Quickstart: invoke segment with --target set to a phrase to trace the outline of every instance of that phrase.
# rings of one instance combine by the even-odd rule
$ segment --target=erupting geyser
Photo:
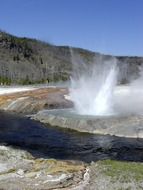
[[[72,54],[73,68],[73,75],[71,78],[71,86],[70,93],[71,99],[74,103],[75,110],[78,114],[85,115],[108,115],[113,114],[113,92],[116,85],[117,79],[117,67],[116,60],[115,58],[111,58],[107,61],[103,60],[101,56],[97,59],[96,58],[95,63],[93,63],[85,64],[82,60],[82,59]]]
[[[39,112],[34,118],[49,124],[53,126],[58,126],[72,129],[77,130],[81,132],[85,132],[97,134],[112,135],[123,137],[138,138],[143,138],[143,82],[143,67],[140,68],[139,77],[127,84],[122,85],[122,82],[129,68],[128,66],[124,72],[123,71],[121,66],[123,66],[121,62],[115,58],[111,56],[101,56],[96,54],[94,61],[88,59],[84,62],[80,56],[76,55],[71,51],[73,66],[73,73],[71,79],[70,95],[68,99],[72,100],[74,104],[74,108],[68,109],[46,110]],[[132,76],[134,73],[132,70]]]

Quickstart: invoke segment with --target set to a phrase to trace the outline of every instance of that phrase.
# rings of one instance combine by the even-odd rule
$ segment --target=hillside
[[[87,62],[92,62],[93,58],[97,56],[101,56],[101,54],[78,48],[71,48],[67,46],[57,46],[53,45],[34,39],[24,38],[20,38],[9,34],[2,31],[0,31],[0,84],[23,84],[42,83],[49,82],[64,81],[68,80],[72,70],[71,53],[70,49],[77,54],[78,54]],[[138,66],[143,64],[143,57],[123,57],[119,56],[121,57],[117,57],[119,67],[123,74],[120,81],[125,83],[132,78],[136,78],[139,74],[139,70]],[[112,57],[107,55],[103,55],[104,59]]]

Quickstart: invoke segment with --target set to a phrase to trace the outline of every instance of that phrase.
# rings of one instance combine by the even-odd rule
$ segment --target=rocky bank
[[[139,115],[111,116],[105,117],[107,116],[95,117],[87,117],[69,114],[70,115],[65,114],[71,111],[67,109],[68,110],[54,111],[50,110],[40,111],[36,114],[31,117],[31,118],[39,121],[43,123],[47,123],[51,125],[52,126],[58,126],[64,128],[76,130],[80,132],[90,133],[94,134],[111,135],[120,137],[135,138],[143,138],[143,116]]]
[[[17,148],[1,145],[0,148],[0,189],[7,190],[17,190],[15,189],[22,190],[39,190],[43,189],[47,190],[56,189],[72,189],[75,187],[82,186],[87,184],[87,180],[85,176],[88,175],[86,167],[83,163],[77,163],[73,161],[60,161],[52,159],[45,159],[41,158],[37,159],[35,158],[29,153],[27,151],[21,150]]]

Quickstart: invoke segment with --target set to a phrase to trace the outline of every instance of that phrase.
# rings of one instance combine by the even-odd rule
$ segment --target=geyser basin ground
[[[50,124],[52,126],[57,126],[65,128],[67,128],[75,130],[82,132],[86,132],[96,134],[108,135],[106,134],[122,137],[139,138],[143,138],[143,116],[141,115],[121,115],[103,116],[99,116],[79,115],[74,113],[72,109],[58,109],[56,110],[46,110],[38,112],[37,114],[32,116],[32,119],[38,120],[41,122]]]
[[[103,115],[98,116],[84,115],[80,115],[73,111],[73,109],[67,109],[47,110],[41,111],[36,114],[37,115],[32,116],[33,119],[38,120],[44,123],[48,123],[53,126],[58,126],[60,127],[73,129],[82,132],[86,132],[96,134],[102,134],[106,135],[106,134],[118,136],[123,137],[139,138],[143,138],[143,90],[140,88],[133,86],[118,86],[114,91],[114,112]],[[70,95],[66,98],[70,100]]]

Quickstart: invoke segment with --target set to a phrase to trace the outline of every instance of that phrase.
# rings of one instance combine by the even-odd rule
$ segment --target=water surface
[[[31,120],[28,118],[17,115],[4,112],[0,112],[0,144],[3,144],[12,146],[29,151],[32,154],[37,157],[42,157],[60,159],[64,159],[68,160],[68,159],[84,161],[88,162],[103,159],[110,159],[134,161],[143,161],[143,140],[141,139],[121,138],[108,135],[104,136],[102,135],[98,135],[83,133],[76,132],[71,130],[63,129],[56,127],[52,127],[49,125],[45,125],[40,123],[36,121]]]

